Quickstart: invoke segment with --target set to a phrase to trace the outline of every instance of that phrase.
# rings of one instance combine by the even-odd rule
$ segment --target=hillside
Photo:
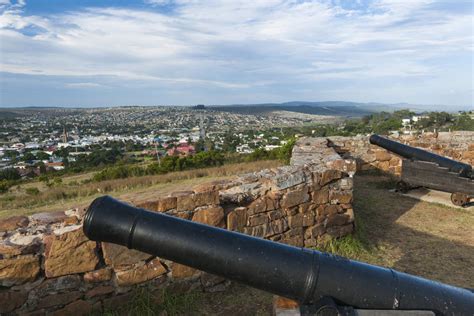
[[[293,102],[279,103],[274,103],[235,105],[231,105],[211,106],[210,109],[241,114],[260,115],[267,115],[275,111],[285,111],[317,115],[331,116],[354,117],[360,117],[374,112],[362,107],[367,104],[352,102],[333,101],[321,102],[291,101]]]

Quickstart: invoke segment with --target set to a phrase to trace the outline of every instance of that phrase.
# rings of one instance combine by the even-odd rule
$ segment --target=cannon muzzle
[[[468,178],[472,178],[474,176],[471,165],[460,162],[417,148],[410,146],[373,134],[369,139],[370,143],[381,147],[398,155],[408,159],[437,163],[440,167],[448,168],[452,172],[458,173],[461,176]]]
[[[316,251],[287,245],[253,237],[143,209],[136,208],[107,196],[103,196],[93,201],[86,214],[83,227],[85,235],[92,240],[115,243],[227,278],[260,289],[307,304],[329,297],[339,304],[356,308],[398,310],[423,310],[432,311],[439,315],[468,315],[474,311],[474,293],[467,290],[443,284],[378,266],[371,265]]]

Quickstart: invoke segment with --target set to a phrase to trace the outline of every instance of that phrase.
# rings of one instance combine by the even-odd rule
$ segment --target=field
[[[357,233],[353,236],[326,245],[324,250],[333,252],[359,260],[392,268],[461,287],[474,288],[474,276],[471,271],[474,264],[474,235],[472,231],[474,224],[474,214],[472,210],[461,210],[416,200],[388,191],[395,183],[391,177],[375,173],[365,173],[355,177],[354,205],[357,221]],[[148,300],[149,304],[143,304],[143,300],[148,294],[144,293],[135,301],[142,302],[141,306],[130,306],[125,310],[108,312],[107,315],[132,314],[138,313],[150,315],[208,315],[271,315],[273,295],[235,283],[222,293],[204,293],[196,292],[165,297],[165,314],[160,309],[152,300]]]
[[[104,194],[108,194],[131,203],[137,203],[161,196],[164,196],[171,192],[181,190],[188,190],[197,184],[213,180],[229,178],[236,175],[280,166],[280,161],[257,161],[245,163],[230,164],[223,166],[167,173],[169,174],[137,177],[96,182],[90,182],[93,173],[62,177],[60,183],[48,188],[44,183],[37,181],[13,187],[8,194],[0,195],[0,218],[3,218],[16,215],[31,214],[46,211],[55,211],[86,207],[94,198]],[[32,187],[38,190],[36,194],[28,194]]]

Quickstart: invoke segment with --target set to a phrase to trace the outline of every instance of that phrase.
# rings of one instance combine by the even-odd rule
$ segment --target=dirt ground
[[[388,191],[393,188],[394,182],[390,177],[378,174],[362,174],[355,177],[354,204],[355,213],[359,219],[371,253],[362,261],[393,268],[400,271],[417,275],[461,287],[474,288],[474,276],[473,272],[474,262],[474,208],[461,210],[431,203],[423,202]],[[222,293],[203,294],[194,309],[197,315],[271,315],[273,295],[234,283],[229,289]]]

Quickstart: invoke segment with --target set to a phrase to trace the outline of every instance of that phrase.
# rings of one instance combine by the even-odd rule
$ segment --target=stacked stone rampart
[[[419,135],[412,135],[390,136],[391,139],[405,144],[433,152],[442,156],[448,157],[469,164],[474,165],[474,132],[463,131],[457,132],[426,133]],[[330,144],[343,157],[357,159],[357,170],[366,170],[374,168],[397,175],[401,173],[401,157],[375,145],[370,145],[368,136],[348,137],[339,137],[330,137]]]
[[[72,210],[64,212],[42,213],[29,216],[18,216],[0,221],[0,314],[67,315],[77,315],[113,309],[130,300],[136,288],[146,286],[147,290],[159,295],[165,288],[171,291],[200,287],[206,291],[216,291],[226,287],[227,280],[188,267],[117,245],[89,241],[82,232],[82,220],[85,210]],[[352,176],[356,170],[355,160],[342,159],[324,138],[313,139],[301,139],[294,148],[291,165],[244,175],[233,180],[213,182],[197,186],[191,191],[175,192],[167,197],[143,203],[138,206],[154,211],[300,247],[311,247],[331,237],[339,237],[350,233],[354,228],[354,213],[352,207]]]

